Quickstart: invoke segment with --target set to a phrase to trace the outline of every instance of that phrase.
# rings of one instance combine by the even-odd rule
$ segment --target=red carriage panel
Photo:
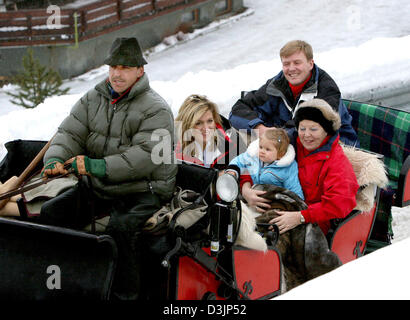
[[[410,156],[407,156],[407,157],[404,163],[400,172],[398,183],[397,198],[394,204],[400,207],[404,207],[408,205],[410,205],[410,173],[409,175],[410,167]]]
[[[259,299],[267,299],[280,294],[281,280],[281,260],[280,255],[276,249],[268,249],[267,252],[257,251],[239,247],[234,247],[233,254],[234,272],[235,279],[238,289],[242,291],[252,300]]]
[[[249,298],[253,300],[258,299],[267,299],[280,294],[281,280],[281,260],[280,255],[276,249],[271,248],[266,252],[251,250],[241,247],[234,246],[232,254],[233,272],[233,277],[239,291],[244,293]],[[208,293],[212,293],[217,301],[225,299],[218,295],[219,290],[223,284],[214,274],[189,257],[185,256],[178,259],[178,268],[176,274],[176,293],[175,298],[179,300],[200,300],[206,298]],[[239,294],[239,299],[244,297]]]
[[[217,294],[218,289],[222,281],[218,281],[213,273],[205,269],[205,268],[188,256],[179,258],[176,276],[176,291],[175,300],[202,300],[206,293],[211,292],[215,294],[218,300],[223,298],[218,297]]]
[[[358,258],[364,254],[364,251],[374,223],[377,204],[375,201],[374,207],[368,212],[363,212],[357,211],[343,221],[337,228],[330,242],[330,249],[337,254],[343,264]]]

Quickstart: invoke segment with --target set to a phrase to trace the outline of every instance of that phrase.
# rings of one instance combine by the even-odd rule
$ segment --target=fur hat
[[[110,50],[109,56],[104,60],[104,63],[111,66],[120,65],[134,67],[139,67],[148,64],[144,58],[138,41],[134,36],[130,38],[118,38],[114,41]]]
[[[310,120],[319,123],[328,134],[331,135],[335,134],[339,129],[341,125],[341,120],[338,112],[333,109],[325,100],[319,99],[311,99],[313,100],[306,101],[300,104],[296,111],[294,118],[295,125],[298,130],[299,124],[302,120]]]

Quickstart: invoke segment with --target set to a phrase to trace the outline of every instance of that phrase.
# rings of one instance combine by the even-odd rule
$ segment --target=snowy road
[[[389,2],[378,0],[351,0],[342,2],[326,0],[244,0],[244,4],[251,13],[246,15],[241,20],[225,24],[213,32],[207,33],[170,49],[150,55],[146,69],[152,81],[175,81],[188,73],[197,73],[204,70],[216,72],[234,68],[241,65],[273,60],[278,58],[280,48],[288,41],[292,39],[303,39],[309,42],[313,47],[316,56],[337,48],[346,48],[358,46],[372,39],[386,37],[392,38],[405,36],[410,34],[410,20],[403,12],[410,12],[410,2],[405,0],[394,0]],[[87,83],[70,83],[73,93],[83,92],[104,77],[95,77],[95,82]],[[410,61],[404,67],[410,73]],[[271,75],[276,74],[278,70],[271,70]],[[259,80],[261,84],[265,81],[263,77]],[[332,62],[337,65],[337,60]],[[247,73],[242,75],[247,78]]]
[[[222,72],[243,66],[267,62],[270,66],[262,74],[256,65],[254,70],[248,68],[236,80],[245,83],[237,91],[232,101],[239,95],[241,90],[249,90],[263,84],[267,78],[276,74],[280,68],[278,57],[280,48],[289,40],[298,38],[306,40],[313,46],[316,62],[331,74],[339,85],[345,98],[357,98],[362,102],[371,90],[375,96],[387,90],[410,87],[410,61],[407,47],[393,47],[392,52],[384,53],[378,62],[378,52],[386,42],[377,42],[365,52],[365,56],[357,56],[354,49],[373,39],[403,37],[410,34],[410,20],[405,13],[410,11],[410,2],[406,0],[395,0],[388,2],[377,0],[350,0],[342,2],[327,0],[244,0],[244,4],[248,9],[241,19],[215,27],[212,32],[208,32],[191,40],[174,46],[168,50],[157,52],[149,56],[146,70],[151,81],[174,82],[187,75],[195,75],[205,71]],[[70,94],[84,93],[104,78],[106,73],[104,68],[94,70],[97,75],[65,81],[71,89]],[[13,107],[4,93],[4,89],[0,89],[0,116],[9,112]],[[350,49],[347,55],[330,53],[341,48]],[[396,56],[404,51],[407,55],[407,59],[401,58],[401,62],[396,64]],[[355,63],[356,74],[345,73],[346,69],[351,70],[350,63]],[[251,87],[246,87],[249,77],[255,77],[259,80],[253,82]],[[370,67],[363,68],[362,64],[368,63],[369,58],[373,58]],[[388,66],[390,60],[395,63]]]
[[[188,72],[198,72],[202,69],[216,71],[233,68],[239,65],[277,58],[280,48],[288,41],[294,39],[302,39],[308,41],[313,47],[316,54],[337,48],[356,46],[374,38],[385,37],[400,37],[410,34],[410,20],[404,12],[410,13],[410,2],[401,0],[386,1],[378,0],[351,0],[343,1],[321,0],[244,0],[244,5],[254,10],[254,14],[244,18],[239,22],[224,27],[216,32],[210,33],[175,48],[171,52],[167,51],[150,58],[149,64],[147,69],[153,80],[175,80]],[[175,63],[179,61],[184,63]]]

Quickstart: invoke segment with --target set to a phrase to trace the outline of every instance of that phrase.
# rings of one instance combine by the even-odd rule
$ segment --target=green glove
[[[104,159],[92,159],[86,156],[80,155],[67,160],[63,165],[71,164],[71,168],[78,174],[83,175],[95,176],[96,177],[101,178],[105,177],[106,173],[106,164]]]
[[[41,172],[41,177],[45,177],[46,178],[49,176],[53,176],[67,173],[67,171],[64,167],[63,161],[57,158],[50,158],[45,164]]]

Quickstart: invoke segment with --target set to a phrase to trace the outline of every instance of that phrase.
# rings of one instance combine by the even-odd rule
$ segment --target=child
[[[252,142],[249,146],[246,152],[241,154],[233,159],[229,164],[238,166],[241,170],[241,175],[246,174],[250,175],[254,184],[271,184],[285,188],[295,193],[302,199],[304,199],[303,193],[298,176],[298,167],[295,158],[295,152],[293,146],[290,144],[288,135],[284,129],[275,128],[266,130],[259,140]]]

